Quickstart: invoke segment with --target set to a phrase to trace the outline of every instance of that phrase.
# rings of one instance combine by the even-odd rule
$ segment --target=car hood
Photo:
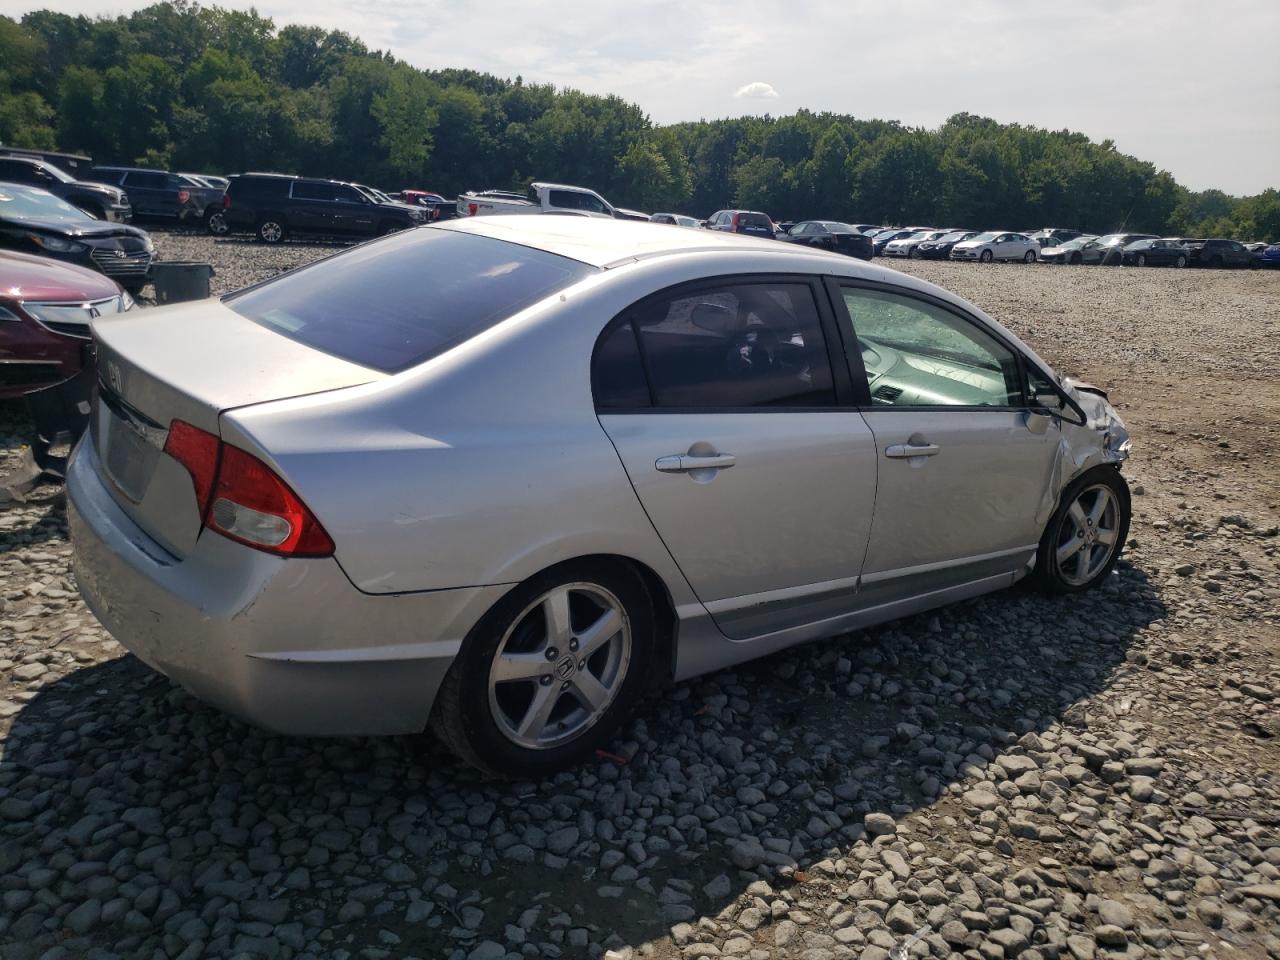
[[[969,240],[957,242],[952,249],[967,248],[971,249],[987,245],[988,244],[994,241],[983,241]]]
[[[69,223],[49,220],[5,218],[0,217],[0,222],[12,226],[89,240],[119,237],[131,237],[145,240],[148,236],[144,230],[124,224],[89,219],[83,222]]]
[[[1068,249],[1060,246],[1056,246],[1052,247],[1047,247],[1042,249],[1041,254],[1042,257],[1047,256],[1062,255],[1070,252]]]
[[[422,214],[423,209],[422,205],[394,201],[390,203],[380,203],[376,205],[382,209],[386,209],[390,208],[410,213]]]
[[[112,196],[118,200],[125,196],[125,192],[119,187],[99,182],[75,180],[71,185],[78,189],[101,193]]]
[[[19,301],[78,301],[98,300],[118,295],[120,291],[115,282],[95,271],[60,261],[26,254],[2,252],[0,256],[0,296]]]

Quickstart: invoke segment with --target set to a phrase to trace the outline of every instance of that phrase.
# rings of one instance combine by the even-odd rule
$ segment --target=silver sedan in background
[[[76,449],[67,477],[76,580],[93,613],[137,656],[205,700],[271,730],[308,735],[414,733],[430,727],[464,759],[498,774],[535,777],[581,759],[610,738],[647,684],[691,677],[772,652],[1006,587],[1029,575],[1059,594],[1085,591],[1109,575],[1126,538],[1131,507],[1119,467],[1129,448],[1124,426],[1099,390],[1060,376],[993,318],[935,285],[845,257],[756,239],[593,218],[469,218],[372,241],[226,297],[95,320],[100,382],[89,433]]]
[[[1006,231],[987,231],[968,240],[957,243],[952,249],[950,258],[956,260],[975,260],[986,263],[994,261],[1021,261],[1027,263],[1035,262],[1041,250],[1039,243],[1024,234]]]

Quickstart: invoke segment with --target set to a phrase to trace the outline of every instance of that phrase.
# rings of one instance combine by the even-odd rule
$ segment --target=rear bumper
[[[92,443],[81,442],[74,453],[67,475],[68,517],[76,578],[85,603],[117,640],[149,666],[176,681],[196,697],[258,726],[284,734],[317,736],[418,733],[424,729],[439,686],[469,628],[508,588],[498,586],[372,597],[355,589],[333,559],[286,559],[267,555],[206,532],[190,555],[180,561],[165,551],[126,515],[105,485]]]

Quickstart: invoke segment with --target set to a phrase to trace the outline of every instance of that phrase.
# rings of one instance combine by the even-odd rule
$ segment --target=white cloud
[[[777,99],[779,95],[772,85],[764,82],[757,81],[748,84],[740,88],[735,92],[734,97],[740,99]]]

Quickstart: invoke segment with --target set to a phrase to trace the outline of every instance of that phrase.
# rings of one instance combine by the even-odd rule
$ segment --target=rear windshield
[[[387,373],[399,372],[441,354],[529,306],[595,272],[595,268],[570,259],[499,240],[432,228],[417,228],[362,245],[227,298],[227,305],[246,318],[317,350]]]
[[[772,229],[772,221],[766,216],[762,214],[744,212],[739,214],[739,224],[767,228]]]

